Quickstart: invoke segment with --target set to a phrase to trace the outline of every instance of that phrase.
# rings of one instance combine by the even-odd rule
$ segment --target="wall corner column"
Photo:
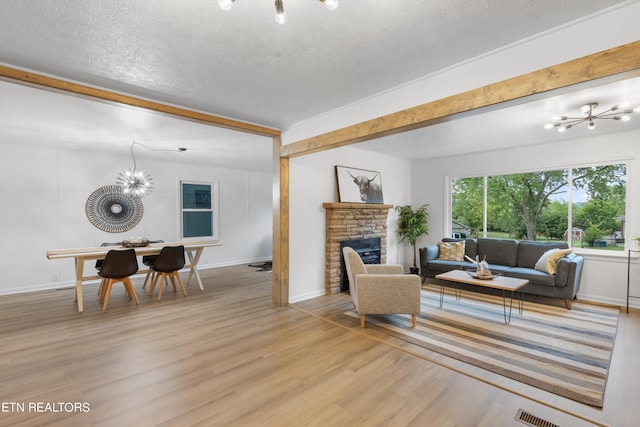
[[[273,247],[272,284],[272,293],[273,303],[278,306],[284,306],[288,303],[289,291],[289,159],[281,156],[281,137],[276,135],[273,139]]]

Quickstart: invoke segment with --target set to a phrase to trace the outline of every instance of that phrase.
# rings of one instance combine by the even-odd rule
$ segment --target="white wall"
[[[290,216],[290,281],[289,302],[294,302],[325,294],[325,212],[322,203],[339,201],[335,172],[335,165],[381,171],[384,201],[385,204],[401,205],[410,203],[411,191],[411,166],[410,162],[351,147],[345,147],[327,152],[323,152],[292,159],[290,163],[290,197],[292,201]],[[390,208],[388,220],[387,263],[401,263],[406,257],[404,251],[410,251],[407,245],[400,243],[396,233],[397,225],[397,213]]]
[[[584,19],[522,41],[399,87],[295,125],[283,132],[282,141],[287,144],[357,123],[462,92],[628,43],[640,40],[640,25],[636,25],[640,12],[640,2],[633,1],[610,9],[609,13]],[[380,170],[364,161],[360,163],[360,156],[344,149],[337,150],[296,158],[291,161],[290,227],[290,247],[291,251],[289,293],[291,302],[319,295],[323,292],[324,263],[322,231],[323,219],[319,210],[325,198],[331,196],[331,190],[327,187],[331,174],[330,167],[337,164]],[[384,166],[385,188],[387,176],[403,174],[411,167],[402,162],[400,168],[394,169],[398,161],[389,158],[379,160]],[[439,200],[426,200],[430,205],[431,225],[440,221]],[[596,259],[585,268],[585,275],[603,276]],[[416,206],[424,202],[419,198],[411,199],[398,196],[394,204],[411,204]],[[601,292],[587,283],[581,290],[583,294],[599,296]],[[606,150],[596,145],[592,154],[597,157]],[[413,188],[427,185],[422,181],[413,181]],[[304,246],[309,236],[315,249]],[[309,257],[302,258],[299,251],[307,253]],[[408,258],[398,260],[406,265]],[[605,263],[605,270],[613,264]],[[613,298],[618,298],[617,287]]]
[[[85,213],[86,200],[93,191],[102,186],[115,184],[115,179],[120,171],[132,166],[128,153],[118,156],[88,151],[72,151],[7,143],[3,141],[0,145],[0,194],[1,198],[0,221],[0,294],[67,286],[74,282],[73,259],[49,260],[44,256],[47,250],[95,246],[103,242],[116,242],[134,236],[171,241],[179,240],[179,180],[219,182],[220,220],[220,236],[222,247],[205,248],[200,263],[200,268],[239,264],[271,259],[272,223],[272,174],[164,161],[138,159],[138,165],[150,173],[154,181],[154,190],[143,199],[144,213],[139,225],[124,233],[111,233],[100,231],[89,222]],[[93,268],[88,261],[85,269]]]

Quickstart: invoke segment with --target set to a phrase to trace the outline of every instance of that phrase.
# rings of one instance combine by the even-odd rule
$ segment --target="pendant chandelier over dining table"
[[[134,151],[134,147],[138,145],[149,150],[156,151],[184,152],[188,149],[181,147],[176,149],[170,148],[158,148],[150,147],[134,141],[131,146],[130,150],[133,163],[133,170],[129,169],[120,173],[117,178],[116,183],[121,187],[124,194],[131,194],[140,197],[147,195],[153,190],[153,180],[149,174],[142,170],[138,169]]]
[[[133,170],[129,169],[119,174],[117,178],[117,184],[121,186],[124,194],[132,194],[139,197],[142,197],[150,193],[153,188],[153,181],[150,175],[142,170],[138,170],[134,152],[134,148],[136,144],[135,140],[132,144],[130,149],[133,162]]]
[[[275,0],[275,19],[277,23],[282,24],[286,23],[287,19],[287,15],[284,7],[283,0]],[[338,5],[338,0],[318,0],[323,3],[324,3],[328,10],[332,11],[336,9]],[[221,9],[225,10],[229,10],[235,2],[237,0],[219,0],[219,5]]]

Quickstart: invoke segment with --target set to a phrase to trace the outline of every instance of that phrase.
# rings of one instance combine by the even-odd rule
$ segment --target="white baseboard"
[[[608,305],[621,307],[626,309],[626,299],[604,297],[578,293],[577,296],[577,300],[582,301]],[[640,299],[636,298],[629,298],[629,308],[640,308]]]
[[[51,290],[71,288],[75,286],[75,282],[52,282],[50,283],[46,283],[28,286],[23,286],[19,288],[0,289],[0,295],[6,295],[22,293],[26,293],[38,291]]]
[[[22,286],[18,288],[0,289],[0,295],[7,295],[40,291],[62,289],[66,289],[75,287],[75,281],[60,281],[56,282],[44,283],[26,286]],[[263,257],[252,259],[231,261],[218,263],[202,264],[198,264],[198,270],[204,270],[225,267],[263,262],[271,260],[271,257]],[[143,282],[144,280],[145,274],[137,274],[132,277],[133,283]],[[84,282],[83,285],[100,284],[98,279]]]
[[[318,290],[320,291],[315,291],[292,297],[290,295],[288,303],[295,303],[322,296],[326,295],[326,290]]]
[[[0,289],[0,295],[6,295],[48,290],[65,289],[73,288],[75,285],[75,281],[67,281],[63,282],[55,282],[45,283],[18,288]],[[577,299],[581,301],[603,304],[621,307],[626,307],[626,299],[612,298],[578,293]],[[240,261],[236,261],[201,265],[197,266],[199,270],[203,270],[269,261],[271,257],[262,258]],[[325,290],[318,290],[295,296],[289,298],[289,303],[296,303],[327,294]],[[631,298],[629,302],[629,308],[640,309],[640,298]],[[145,274],[132,276],[135,283],[143,282]],[[86,285],[98,284],[100,280],[94,280],[83,283]]]

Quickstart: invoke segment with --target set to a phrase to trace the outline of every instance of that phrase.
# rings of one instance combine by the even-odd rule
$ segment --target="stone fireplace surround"
[[[388,211],[394,206],[389,204],[375,204],[326,202],[322,205],[325,209],[326,225],[325,276],[326,295],[340,294],[341,280],[340,251],[340,242],[347,240],[377,237],[381,238],[381,263],[386,263],[387,236],[387,223]]]

